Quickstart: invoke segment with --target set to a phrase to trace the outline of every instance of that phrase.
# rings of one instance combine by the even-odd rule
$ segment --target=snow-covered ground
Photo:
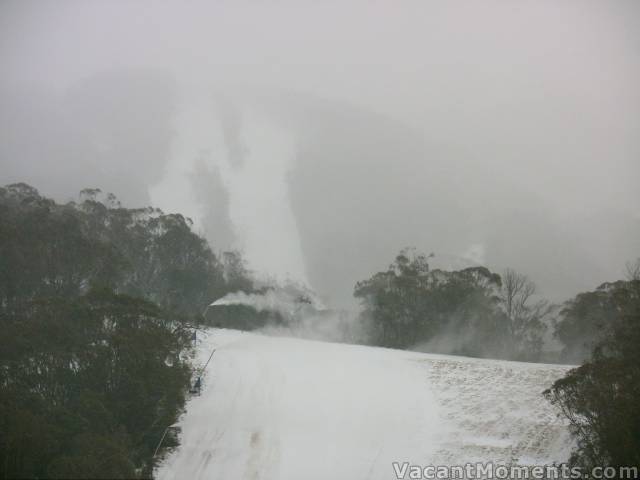
[[[191,397],[179,424],[181,445],[161,462],[155,473],[159,479],[335,480],[348,479],[396,479],[391,462],[408,462],[419,465],[455,465],[478,461],[527,464],[544,464],[566,460],[571,446],[566,427],[540,393],[569,368],[562,366],[473,359],[277,337],[227,330],[211,330],[200,336],[195,364],[204,364],[215,347],[216,351],[204,375],[201,395]]]

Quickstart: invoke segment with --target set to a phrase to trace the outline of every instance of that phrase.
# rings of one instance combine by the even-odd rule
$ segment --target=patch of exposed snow
[[[179,422],[181,445],[160,464],[155,473],[159,479],[231,478],[235,479],[292,480],[388,479],[395,478],[391,462],[407,462],[420,465],[438,464],[453,465],[475,460],[540,464],[566,460],[570,443],[566,427],[540,393],[565,372],[568,367],[473,359],[260,335],[228,330],[210,330],[200,337],[195,363],[204,364],[215,347],[216,351],[203,377],[202,394],[189,399],[186,412]]]

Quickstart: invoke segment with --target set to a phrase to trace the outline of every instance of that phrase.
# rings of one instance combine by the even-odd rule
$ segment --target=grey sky
[[[303,278],[335,302],[346,304],[355,281],[388,264],[398,249],[409,244],[447,259],[460,256],[486,262],[495,269],[511,266],[531,275],[545,293],[557,299],[622,275],[624,262],[640,254],[640,3],[633,1],[565,1],[241,2],[9,1],[0,2],[0,122],[0,183],[23,180],[63,200],[84,186],[102,186],[131,203],[155,202],[200,218],[200,226],[213,243],[244,247],[255,268]],[[232,160],[245,151],[246,164]],[[205,192],[208,177],[213,192]]]

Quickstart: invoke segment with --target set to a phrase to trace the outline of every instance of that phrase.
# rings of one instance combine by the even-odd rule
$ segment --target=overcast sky
[[[348,304],[354,282],[386,266],[400,248],[409,245],[436,254],[436,263],[480,262],[498,270],[510,265],[532,276],[546,295],[558,299],[622,276],[625,261],[640,256],[640,1],[485,1],[289,2],[11,1],[0,1],[0,183],[24,181],[63,201],[87,185],[111,190],[130,204],[152,203],[191,215],[216,248],[243,248],[254,270],[305,280],[336,305]]]

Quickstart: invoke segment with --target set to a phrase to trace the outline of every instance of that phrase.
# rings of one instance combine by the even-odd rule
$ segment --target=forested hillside
[[[126,478],[150,475],[154,450],[166,427],[174,422],[183,405],[190,380],[189,354],[191,331],[209,302],[229,292],[252,287],[239,254],[228,253],[218,258],[203,239],[192,232],[189,219],[150,208],[124,209],[112,195],[102,195],[99,190],[83,190],[79,201],[62,205],[41,196],[36,189],[22,183],[0,188],[0,328],[6,341],[0,342],[0,477]]]
[[[167,426],[173,424],[182,410],[192,373],[190,362],[192,331],[201,323],[248,329],[287,323],[277,309],[278,291],[275,286],[255,286],[238,252],[214,253],[205,240],[193,232],[190,220],[178,214],[166,214],[155,208],[125,209],[114,196],[92,189],[83,190],[77,201],[59,205],[24,183],[0,187],[0,327],[5,341],[0,343],[0,478],[115,478],[150,477],[155,460],[154,452]],[[498,274],[482,266],[451,271],[430,268],[429,257],[405,248],[388,268],[357,284],[354,293],[363,305],[352,342],[398,348],[516,360],[586,362],[555,383],[545,394],[568,418],[578,443],[571,462],[581,466],[637,464],[640,441],[638,334],[640,311],[640,261],[630,265],[628,279],[607,283],[556,306],[539,297],[531,279],[510,269]],[[289,306],[293,318],[304,317],[309,298],[295,294]],[[549,357],[543,346],[554,336],[561,348],[560,357]],[[177,440],[169,436],[162,445],[172,446]],[[329,311],[314,320],[327,323]],[[216,309],[206,309],[216,299]]]
[[[570,358],[584,361],[583,365],[569,372],[567,376],[557,381],[544,393],[552,403],[558,405],[569,420],[578,445],[573,453],[571,463],[587,469],[600,466],[625,467],[640,465],[640,356],[638,348],[640,341],[640,259],[630,266],[628,279],[601,285],[596,291],[580,294],[566,305],[563,322],[558,324],[557,333],[565,342],[565,354]]]

